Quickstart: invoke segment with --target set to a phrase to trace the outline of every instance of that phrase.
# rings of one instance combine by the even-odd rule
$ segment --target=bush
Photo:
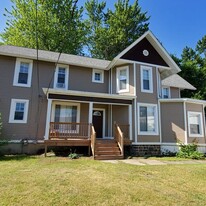
[[[193,144],[184,145],[186,144],[180,144],[180,150],[177,154],[176,156],[180,158],[198,159],[204,159],[204,154],[200,152],[197,151],[197,145],[193,143]]]

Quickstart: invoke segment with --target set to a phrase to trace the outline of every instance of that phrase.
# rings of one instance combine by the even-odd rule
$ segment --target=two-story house
[[[162,151],[177,151],[179,141],[186,144],[196,141],[201,151],[206,152],[205,108],[206,101],[182,98],[179,92],[183,89],[196,89],[177,74],[181,70],[152,33],[148,31],[111,61],[97,59],[67,54],[61,54],[59,59],[59,53],[13,46],[0,46],[0,110],[3,122],[3,139],[9,140],[9,144],[4,147],[13,152],[22,152],[33,153],[43,146],[81,146],[87,146],[93,155],[97,159],[122,158],[124,153],[124,145],[130,145],[134,154],[138,155],[153,154],[158,154]]]

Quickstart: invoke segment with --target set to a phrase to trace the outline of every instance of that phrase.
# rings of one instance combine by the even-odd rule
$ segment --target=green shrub
[[[198,151],[197,150],[197,145],[193,143],[194,144],[190,144],[184,145],[186,144],[180,144],[180,149],[176,156],[180,158],[198,159],[204,159],[204,154]]]

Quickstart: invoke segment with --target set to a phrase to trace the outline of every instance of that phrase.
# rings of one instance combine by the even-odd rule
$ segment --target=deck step
[[[95,151],[95,155],[94,159],[97,160],[108,160],[123,159],[123,155],[121,155],[121,152],[117,143],[115,140],[97,140],[96,142]]]

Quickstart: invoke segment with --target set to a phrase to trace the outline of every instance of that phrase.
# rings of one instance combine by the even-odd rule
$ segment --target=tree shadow
[[[16,161],[20,161],[30,159],[37,159],[35,158],[37,157],[24,154],[20,154],[22,155],[6,155],[0,156],[0,161],[11,161],[15,160]]]

